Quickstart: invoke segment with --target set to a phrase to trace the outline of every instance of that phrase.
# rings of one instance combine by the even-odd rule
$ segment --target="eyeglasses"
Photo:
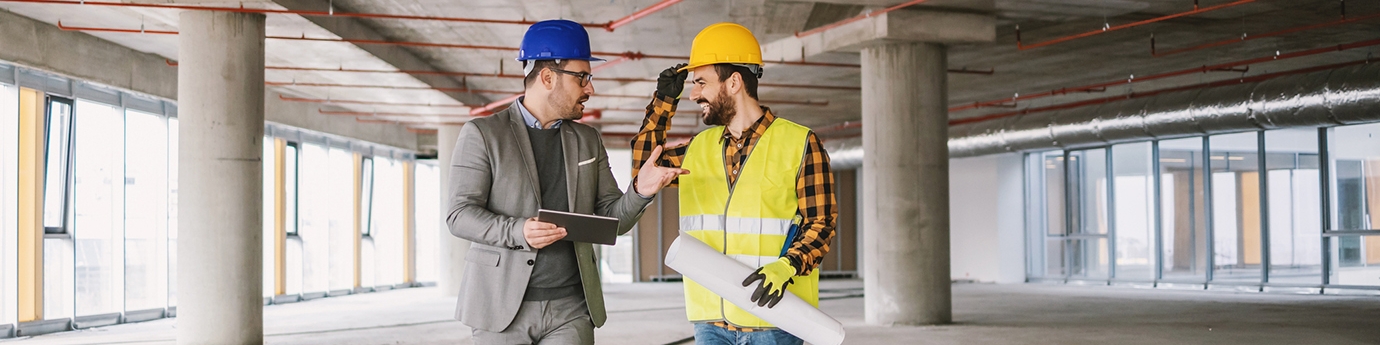
[[[580,84],[579,84],[582,88],[588,85],[592,80],[593,74],[586,72],[577,72],[571,71],[555,68],[550,68],[552,71],[565,74],[571,75],[577,77],[579,80]]]

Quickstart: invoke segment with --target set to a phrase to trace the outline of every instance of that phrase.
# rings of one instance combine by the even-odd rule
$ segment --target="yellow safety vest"
[[[788,230],[797,212],[796,179],[802,164],[809,128],[777,117],[759,140],[740,169],[735,185],[730,186],[726,177],[722,139],[724,127],[718,126],[702,131],[691,141],[682,167],[693,173],[679,177],[680,229],[730,257],[753,268],[778,260],[782,248],[786,243]],[[764,328],[773,326],[731,303],[725,303],[721,297],[687,278],[684,282],[687,316],[691,322],[722,321],[741,327]],[[814,270],[807,276],[797,276],[787,290],[818,308],[818,271]]]

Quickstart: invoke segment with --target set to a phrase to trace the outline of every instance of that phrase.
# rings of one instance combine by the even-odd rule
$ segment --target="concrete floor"
[[[1128,288],[1030,284],[1014,285],[962,284],[954,286],[954,325],[919,327],[883,327],[864,324],[860,280],[824,280],[821,308],[846,324],[849,344],[1215,344],[1380,344],[1380,296],[1331,296],[1132,289]],[[470,344],[468,328],[450,319],[455,299],[439,297],[434,288],[417,288],[265,307],[266,342],[272,344]],[[596,334],[599,344],[669,344],[691,336],[691,327],[683,318],[680,284],[649,283],[645,284],[609,284],[606,288],[610,320]],[[162,320],[2,341],[7,344],[171,344],[175,336],[173,320]]]

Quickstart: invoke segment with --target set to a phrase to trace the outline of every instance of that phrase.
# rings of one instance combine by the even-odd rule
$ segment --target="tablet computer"
[[[540,209],[538,215],[538,220],[544,222],[551,223],[566,229],[566,236],[563,240],[611,245],[615,245],[619,220],[616,218]]]

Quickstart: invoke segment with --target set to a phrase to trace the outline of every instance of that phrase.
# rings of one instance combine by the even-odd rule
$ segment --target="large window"
[[[1026,157],[1026,217],[1028,244],[1028,277],[1039,280],[1131,282],[1154,282],[1159,286],[1223,288],[1232,290],[1281,289],[1317,292],[1333,288],[1380,287],[1380,123],[1322,128],[1278,129],[1122,144],[1101,148],[1029,153]]]
[[[1108,279],[1110,259],[1107,237],[1109,229],[1108,184],[1108,173],[1107,148],[1070,151],[1066,159],[1068,175],[1068,193],[1070,197],[1067,201],[1070,222],[1065,234],[1068,268],[1068,274],[1072,278]]]
[[[1113,278],[1144,281],[1154,279],[1155,239],[1154,235],[1156,222],[1154,215],[1154,177],[1152,161],[1153,154],[1151,142],[1116,145],[1112,147],[1113,160],[1115,227],[1115,274]]]
[[[1332,269],[1327,281],[1332,284],[1362,286],[1380,286],[1380,123],[1373,124],[1339,127],[1329,130],[1328,160],[1331,172],[1329,187],[1331,209],[1329,220],[1331,233],[1327,243],[1331,249],[1329,256]]]
[[[275,295],[276,267],[276,217],[275,213],[276,207],[276,154],[275,139],[267,136],[263,138],[262,153],[262,220],[263,269],[262,276],[262,294],[266,297],[271,297]]]
[[[318,297],[328,291],[330,280],[330,215],[331,195],[329,150],[324,145],[305,143],[301,146],[300,177],[311,176],[311,178],[300,178],[299,208],[300,224],[298,231],[302,245],[302,293],[311,297]]]
[[[1262,224],[1260,160],[1257,154],[1258,132],[1247,132],[1212,136],[1209,140],[1211,176],[1209,181],[1211,190],[1211,225],[1213,249],[1212,264],[1213,281],[1260,282],[1262,274]]]
[[[416,280],[420,282],[435,282],[437,278],[437,263],[441,231],[444,227],[441,215],[441,208],[439,180],[439,174],[435,161],[425,162],[420,162],[416,165],[414,202],[416,215],[416,251],[415,255],[416,269]],[[450,236],[448,230],[445,236]]]
[[[124,173],[124,131],[118,129],[124,128],[122,112],[116,107],[79,100],[76,105],[76,124],[74,152],[75,162],[73,169],[74,207],[74,220],[72,232],[75,239],[76,317],[122,312],[124,299],[124,216],[126,179]]]
[[[1160,181],[1160,273],[1162,279],[1180,282],[1203,282],[1207,268],[1207,244],[1204,170],[1203,137],[1162,141],[1158,143],[1158,157]]]
[[[16,322],[17,310],[17,266],[18,216],[18,121],[19,117],[18,88],[0,83],[0,324],[8,324]]]
[[[329,264],[330,270],[329,291],[344,292],[354,288],[355,260],[354,242],[359,235],[354,228],[354,171],[353,152],[332,146],[328,154],[329,166],[324,176],[327,183],[325,199],[320,200],[324,205],[328,220],[330,244]]]
[[[1027,187],[1028,236],[1031,240],[1030,261],[1028,272],[1033,277],[1056,279],[1066,277],[1064,244],[1065,218],[1065,168],[1063,152],[1056,151],[1029,155],[1027,162]]]
[[[305,248],[299,230],[302,226],[301,209],[298,197],[301,186],[300,182],[301,151],[299,142],[287,142],[284,152],[284,183],[285,245],[285,295],[299,295],[303,290],[303,281],[306,277]]]
[[[168,228],[168,144],[166,119],[160,116],[127,109],[126,114],[125,173],[125,235],[125,309],[130,311],[160,309],[166,307],[168,279],[167,242]]]
[[[374,241],[374,285],[382,286],[403,283],[403,234],[403,170],[402,163],[394,159],[382,157],[376,157],[376,182],[372,229]]]
[[[1277,283],[1310,284],[1314,285],[1322,283],[1321,193],[1318,131],[1312,128],[1265,131],[1263,139],[1267,176],[1266,193],[1268,216],[1268,281]]]
[[[167,305],[172,308],[177,305],[176,291],[177,281],[177,260],[178,216],[178,193],[179,135],[179,122],[177,118],[168,118],[168,174],[168,247],[167,256],[168,260]]]

